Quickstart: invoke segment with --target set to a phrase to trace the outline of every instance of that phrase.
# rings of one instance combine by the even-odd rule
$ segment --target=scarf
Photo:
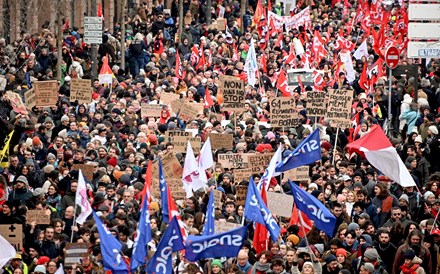
[[[415,271],[418,269],[420,265],[418,264],[414,264],[410,266],[406,264],[405,264],[401,266],[401,269],[404,274],[414,274],[418,273]]]
[[[254,267],[253,266],[251,274],[256,274],[257,272],[257,271],[265,273],[270,269],[270,263],[260,264],[259,262],[255,262]]]

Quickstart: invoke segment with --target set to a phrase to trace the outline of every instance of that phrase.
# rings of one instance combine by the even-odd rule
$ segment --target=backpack
[[[133,56],[137,56],[141,55],[143,51],[142,48],[142,44],[140,43],[135,43],[131,46],[130,50]]]

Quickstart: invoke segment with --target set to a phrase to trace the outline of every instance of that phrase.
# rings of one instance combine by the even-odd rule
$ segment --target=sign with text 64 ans
[[[440,58],[440,42],[419,42],[410,41],[408,44],[407,52],[408,58]]]

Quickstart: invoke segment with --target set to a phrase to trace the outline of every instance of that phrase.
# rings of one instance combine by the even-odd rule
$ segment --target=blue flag
[[[175,216],[171,221],[168,227],[164,233],[157,247],[157,249],[153,256],[150,260],[148,264],[146,273],[163,274],[167,274],[172,273],[172,252],[181,250],[185,248],[180,228]]]
[[[292,193],[295,202],[298,209],[307,215],[309,219],[314,221],[315,226],[319,229],[325,232],[328,236],[332,237],[333,235],[334,228],[336,224],[336,217],[316,198],[312,195],[308,193],[295,184],[289,181]]]
[[[151,233],[149,208],[148,203],[148,198],[146,194],[143,198],[141,214],[136,233],[136,237],[134,242],[132,255],[131,266],[131,270],[134,270],[146,263],[146,257],[148,253],[148,244],[152,238]]]
[[[209,200],[207,206],[206,217],[206,221],[203,230],[202,235],[205,236],[213,235],[214,233],[215,222],[214,199],[214,192],[212,189],[210,192]]]
[[[168,224],[170,222],[169,217],[169,215],[168,194],[166,182],[164,176],[162,162],[160,158],[159,157],[158,163],[159,161],[159,178],[160,196],[162,204],[162,221]]]
[[[268,230],[271,236],[272,241],[277,241],[280,233],[280,228],[276,221],[273,217],[262,198],[254,182],[251,176],[247,192],[244,216],[247,219],[264,225]]]
[[[103,265],[105,270],[110,270],[114,273],[118,273],[120,274],[124,273],[128,273],[128,269],[126,264],[122,258],[121,253],[120,255],[122,246],[121,244],[111,233],[104,225],[93,210],[93,214],[96,224],[100,238],[100,245],[102,257]]]
[[[283,172],[291,169],[310,164],[321,159],[321,151],[320,142],[319,129],[316,129],[315,131],[300,143],[296,149],[285,158],[282,162],[278,164],[275,170],[277,172]]]
[[[248,226],[244,226],[224,233],[207,236],[189,236],[186,241],[185,258],[190,261],[193,262],[203,258],[231,257],[235,257],[240,250],[243,243],[246,239]]]

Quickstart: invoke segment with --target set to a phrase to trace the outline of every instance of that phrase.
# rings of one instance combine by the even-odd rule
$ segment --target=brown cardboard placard
[[[237,185],[235,188],[236,188],[236,204],[244,206],[246,201],[247,192],[248,186]],[[234,172],[235,174],[235,171]]]
[[[25,104],[28,110],[32,110],[33,106],[34,108],[36,104],[36,97],[34,88],[32,88],[28,90],[24,93],[25,100]]]
[[[37,224],[44,225],[50,224],[50,214],[51,213],[47,214],[46,210],[27,210],[26,215],[26,224],[31,224],[34,220]]]
[[[223,110],[228,111],[235,111],[244,109],[245,95],[245,86],[243,81],[232,76],[220,75],[219,89],[221,91],[223,98]]]
[[[18,253],[21,253],[23,248],[23,229],[22,224],[6,224],[4,225],[0,225],[0,235],[12,245]]]
[[[252,169],[252,173],[264,173],[264,172],[268,165],[274,154],[275,153],[262,153],[260,154],[253,154],[248,156],[248,167]]]
[[[343,129],[347,128],[351,126],[352,105],[353,95],[353,90],[349,90],[329,89],[329,97],[326,116],[332,123],[332,127],[339,128]]]
[[[245,168],[243,169],[235,169],[233,170],[234,180],[235,183],[239,183],[244,180],[249,181],[251,175],[255,173],[252,170],[252,168]]]
[[[72,169],[73,170],[82,170],[83,175],[89,180],[92,181],[93,179],[93,174],[94,172],[93,167],[92,165],[82,164],[73,164]]]
[[[309,166],[302,166],[300,167],[288,170],[284,172],[284,177],[290,180],[295,181],[307,181],[310,179],[309,172]]]
[[[299,126],[298,125],[301,123],[296,112],[296,105],[294,97],[278,97],[270,100],[270,123],[272,127],[286,127],[286,128]]]
[[[141,106],[141,116],[142,118],[149,117],[160,117],[163,109],[163,107],[162,105],[152,104],[142,103]]]
[[[89,256],[88,251],[88,247],[87,243],[66,243],[65,251],[66,255],[64,260],[65,266],[72,266],[74,263],[81,264],[81,259],[85,258]]]
[[[219,190],[213,189],[215,190],[211,190],[214,191],[214,207],[217,208],[221,209],[223,205],[222,196],[223,198],[223,192]]]
[[[187,103],[184,103],[180,109],[179,116],[179,118],[187,122],[196,118],[198,118],[197,117],[199,113],[198,109],[194,108],[191,104]]]
[[[327,109],[325,100],[326,94],[325,92],[319,91],[311,91],[307,93],[307,115],[310,117],[320,117],[325,116],[326,112]]]
[[[233,145],[234,137],[232,134],[224,134],[214,133],[210,133],[209,136],[211,143],[211,147],[213,150],[222,149],[226,149],[231,150],[233,149]]]
[[[24,115],[28,114],[28,112],[25,105],[22,100],[21,96],[17,93],[10,91],[6,91],[6,96],[9,100],[12,106],[14,111],[17,113],[26,114]]]
[[[35,105],[38,107],[47,107],[56,106],[58,99],[58,82],[56,81],[38,81],[34,83],[35,99]]]
[[[92,93],[91,80],[89,79],[84,79],[72,78],[70,84],[70,102],[73,102],[78,101],[79,104],[89,104],[92,100]]]
[[[267,197],[268,207],[271,213],[279,216],[286,217],[290,218],[292,214],[293,204],[293,196],[279,193],[271,192],[267,192]]]
[[[215,234],[227,232],[238,228],[242,226],[243,225],[239,224],[223,221],[216,220],[214,221],[215,229]]]
[[[162,104],[170,106],[172,101],[179,100],[180,96],[179,94],[164,92],[162,92],[160,96],[160,101]]]
[[[218,163],[220,163],[221,164],[223,168],[235,168],[240,169],[247,168],[248,164],[247,159],[250,154],[244,153],[241,154],[237,153],[229,153],[225,154],[219,154],[218,157]]]

